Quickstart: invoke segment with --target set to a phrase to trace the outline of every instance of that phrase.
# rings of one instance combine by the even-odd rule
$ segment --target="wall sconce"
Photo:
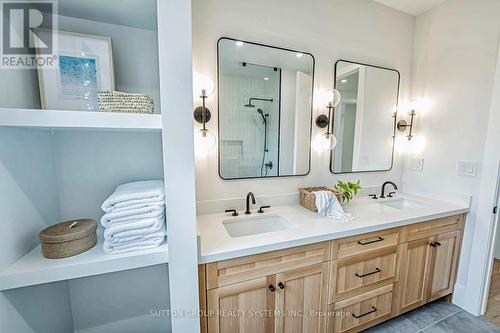
[[[319,115],[316,119],[316,125],[320,128],[327,128],[326,132],[317,139],[317,144],[319,149],[324,150],[332,150],[337,145],[337,140],[333,133],[332,134],[331,126],[334,108],[340,103],[341,99],[341,95],[339,91],[335,89],[328,92],[328,104],[325,106],[328,110],[328,116],[323,114]]]
[[[206,127],[206,123],[210,121],[211,117],[211,112],[206,106],[206,99],[213,94],[215,87],[212,78],[204,73],[196,77],[194,81],[194,88],[195,94],[202,93],[198,96],[202,99],[202,106],[195,108],[193,115],[197,122],[202,124],[202,128],[197,132],[195,139],[195,147],[198,152],[202,153],[206,153],[214,148],[216,143],[215,135],[210,132]]]
[[[416,114],[415,110],[413,109],[412,109],[409,115],[410,115],[410,124],[408,124],[406,120],[403,119],[398,122],[397,125],[397,129],[401,132],[405,132],[409,127],[409,134],[407,135],[408,141],[412,140],[413,136],[412,134],[413,130],[414,121],[414,117]]]

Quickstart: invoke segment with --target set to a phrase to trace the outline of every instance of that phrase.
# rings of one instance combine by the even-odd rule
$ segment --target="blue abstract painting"
[[[98,88],[96,59],[92,58],[60,55],[59,58],[60,78],[61,86],[61,97],[83,99],[92,101],[97,99],[97,92]]]

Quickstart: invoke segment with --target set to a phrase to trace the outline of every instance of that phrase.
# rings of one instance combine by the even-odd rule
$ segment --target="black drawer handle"
[[[375,271],[367,273],[361,275],[357,273],[354,275],[356,276],[360,278],[361,278],[374,274],[381,272],[382,271],[378,268],[376,268]]]
[[[285,287],[285,286],[281,281],[280,283],[279,281],[278,286],[280,289],[284,289]]]
[[[275,291],[275,288],[272,284],[268,286],[270,287],[268,287],[272,293],[273,292]]]
[[[442,245],[440,242],[435,242],[435,243],[438,247]]]
[[[436,241],[437,242],[433,242],[429,244],[431,247],[438,247],[442,245],[441,243]]]
[[[357,319],[363,317],[372,313],[376,312],[377,310],[374,306],[370,307],[372,308],[371,310],[363,314],[358,315],[354,314],[352,314],[353,317]]]
[[[359,241],[358,242],[359,245],[366,245],[382,241],[385,239],[379,236],[378,238],[377,236],[377,239],[370,241],[365,242]]]

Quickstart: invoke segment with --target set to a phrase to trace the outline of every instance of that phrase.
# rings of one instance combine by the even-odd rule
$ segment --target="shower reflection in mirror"
[[[304,175],[309,172],[310,162],[310,146],[314,59],[307,53],[294,51],[226,38],[221,38],[218,43],[219,145],[219,174],[224,179],[234,179]]]

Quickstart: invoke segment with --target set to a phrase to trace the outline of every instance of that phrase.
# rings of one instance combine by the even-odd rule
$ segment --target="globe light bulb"
[[[341,102],[341,98],[342,98],[340,93],[337,89],[333,89],[331,95],[332,93],[332,105],[330,106],[336,107]]]
[[[216,140],[215,135],[210,132],[209,130],[205,129],[201,129],[196,133],[195,138],[195,144],[196,154],[199,155],[205,155],[211,151],[212,150],[213,150],[216,144]]]
[[[320,152],[325,151],[329,151],[333,149],[336,145],[337,144],[337,140],[335,136],[333,134],[329,133],[325,133],[316,137],[314,146],[316,151]]]
[[[209,97],[214,93],[215,87],[213,79],[207,74],[196,74],[193,81],[193,86],[194,94],[195,98],[199,98],[202,95]]]

